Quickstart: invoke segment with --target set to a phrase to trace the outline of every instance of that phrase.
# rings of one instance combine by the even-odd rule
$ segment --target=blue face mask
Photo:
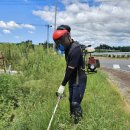
[[[59,44],[58,48],[60,51],[64,51],[64,46],[60,44]]]

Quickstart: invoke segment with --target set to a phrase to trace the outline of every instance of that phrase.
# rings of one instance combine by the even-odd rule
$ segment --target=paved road
[[[98,58],[100,59],[100,63],[101,67],[103,67],[115,69],[121,70],[126,72],[130,73],[130,60],[121,59],[117,59],[103,58]]]

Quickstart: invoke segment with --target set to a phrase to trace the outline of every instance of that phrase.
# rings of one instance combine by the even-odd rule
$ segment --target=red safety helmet
[[[55,32],[54,30],[53,37],[54,42],[55,41],[62,37],[62,36],[66,36],[65,35],[70,33],[66,30],[56,30]]]

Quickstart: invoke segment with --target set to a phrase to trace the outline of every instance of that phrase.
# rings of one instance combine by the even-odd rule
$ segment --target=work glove
[[[59,87],[57,92],[56,93],[57,96],[62,96],[63,93],[65,88],[63,85],[59,85],[61,86]]]

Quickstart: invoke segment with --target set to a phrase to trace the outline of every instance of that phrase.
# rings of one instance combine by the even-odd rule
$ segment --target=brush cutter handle
[[[58,96],[58,99],[56,105],[52,114],[52,116],[49,123],[47,130],[50,130],[51,125],[55,114],[59,104],[60,100],[62,97],[63,96]]]

